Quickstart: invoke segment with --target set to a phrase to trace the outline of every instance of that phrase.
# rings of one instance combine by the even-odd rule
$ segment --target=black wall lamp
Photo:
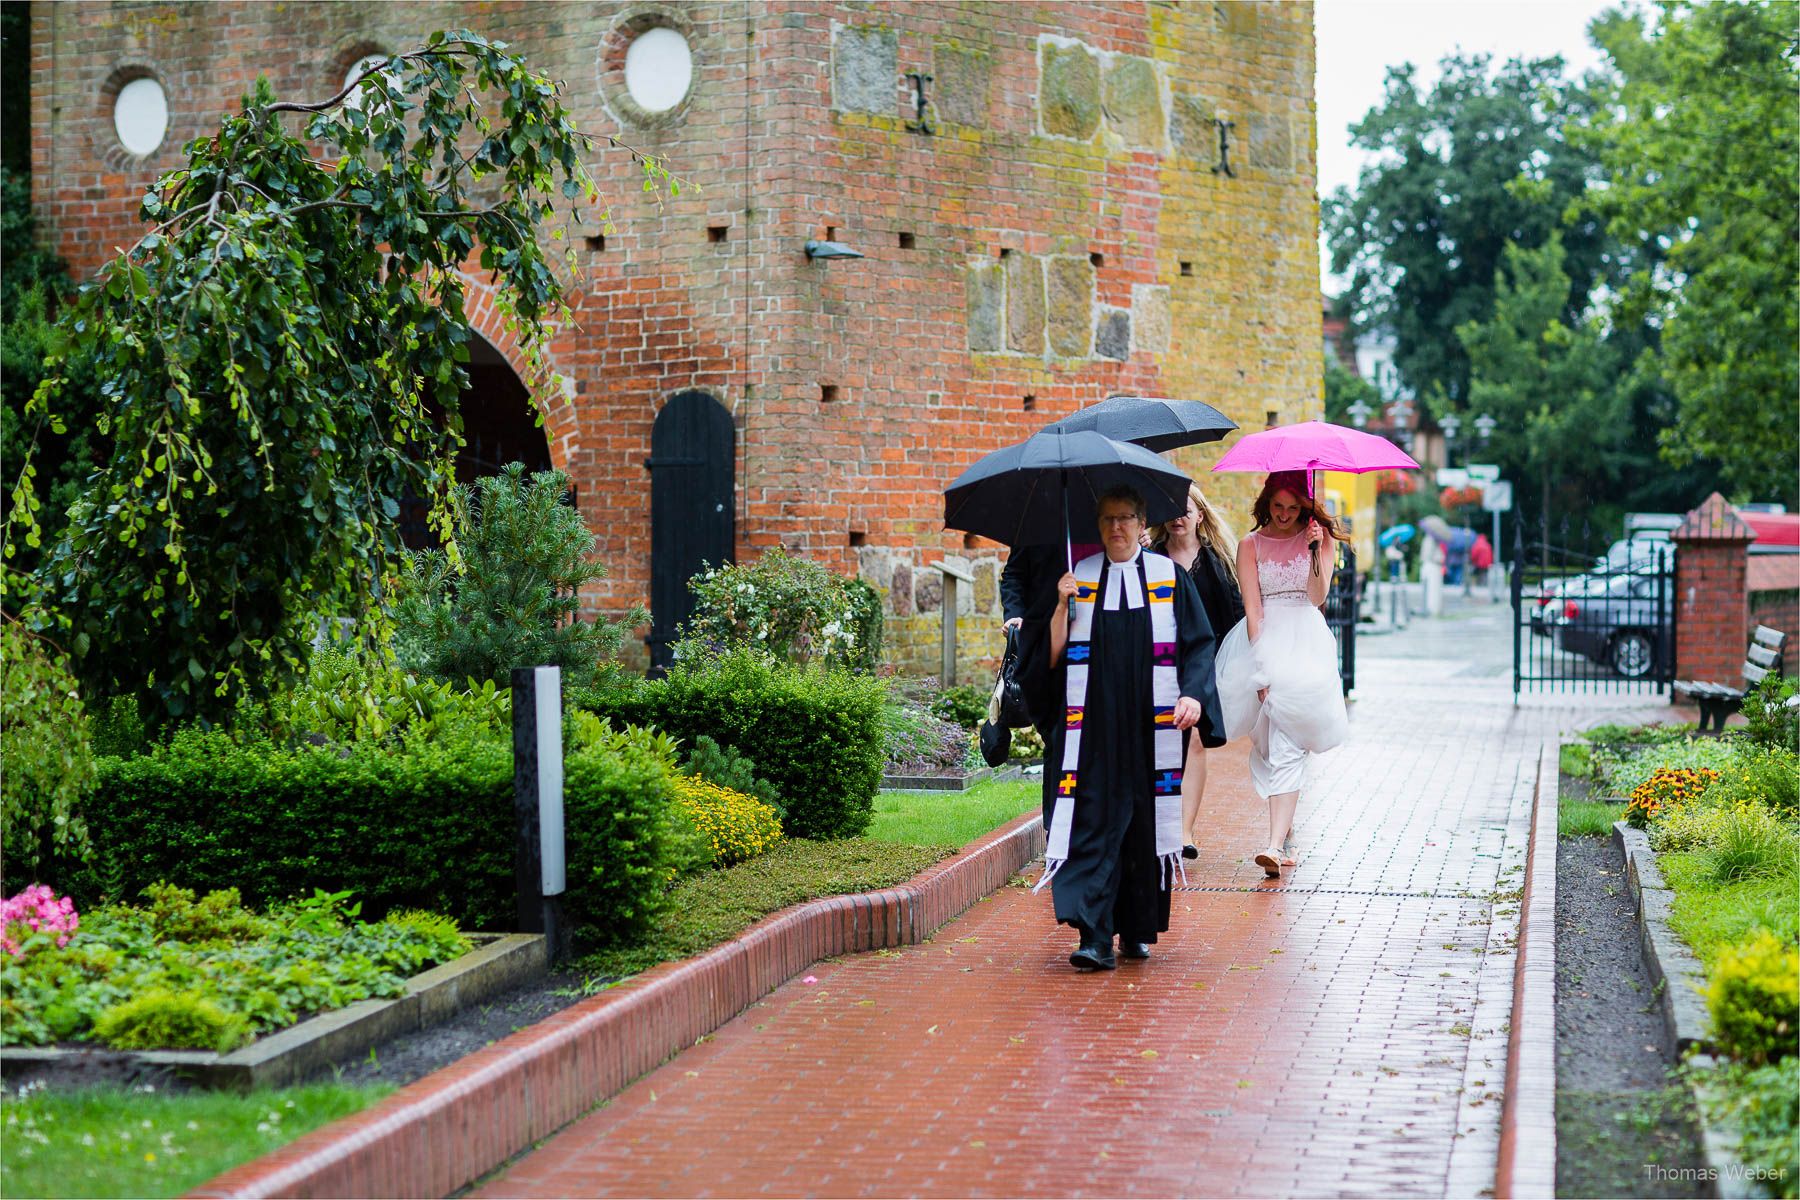
[[[863,253],[839,242],[808,239],[804,245],[805,256],[810,260],[856,259],[866,257]]]

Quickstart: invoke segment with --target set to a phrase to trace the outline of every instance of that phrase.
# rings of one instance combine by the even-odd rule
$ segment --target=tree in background
[[[1470,360],[1469,408],[1492,415],[1497,423],[1488,454],[1496,461],[1539,483],[1541,513],[1550,513],[1552,490],[1573,493],[1569,507],[1582,507],[1631,465],[1629,452],[1630,368],[1595,319],[1568,321],[1565,306],[1570,287],[1560,237],[1553,233],[1545,243],[1533,249],[1509,244],[1495,281],[1494,315],[1488,320],[1466,322],[1454,331]]]
[[[141,214],[152,228],[89,283],[59,326],[28,416],[48,418],[71,387],[66,366],[92,355],[105,403],[111,462],[71,510],[69,528],[38,573],[44,609],[61,619],[75,669],[91,695],[134,688],[147,724],[213,719],[295,677],[323,616],[366,613],[397,544],[399,502],[410,494],[434,496],[434,523],[447,536],[452,444],[471,337],[461,264],[477,256],[528,360],[540,362],[542,333],[562,311],[562,294],[540,241],[561,199],[575,203],[596,194],[581,157],[595,142],[574,128],[554,86],[497,43],[460,31],[436,35],[321,103],[277,102],[265,79],[213,136],[189,142],[187,165],[166,173],[145,195]],[[28,461],[13,492],[6,557],[41,539],[35,469]],[[19,577],[7,573],[8,603],[21,597]],[[649,187],[667,173],[643,159]],[[448,432],[432,422],[430,405],[448,415]]]
[[[1563,227],[1565,209],[1579,208],[1596,165],[1592,150],[1569,144],[1564,125],[1592,106],[1585,92],[1564,79],[1562,60],[1512,61],[1495,70],[1486,56],[1445,57],[1438,82],[1422,92],[1411,64],[1389,69],[1384,100],[1352,129],[1354,145],[1377,155],[1354,189],[1339,189],[1324,206],[1336,272],[1352,272],[1349,297],[1357,329],[1385,328],[1397,337],[1395,365],[1401,381],[1434,411],[1462,410],[1467,401],[1469,362],[1454,329],[1493,314],[1495,277],[1508,245],[1537,248],[1560,230],[1569,289],[1562,306],[1565,319],[1578,320],[1594,287],[1619,273],[1615,247],[1596,216],[1586,215]],[[1523,175],[1542,184],[1534,193],[1510,186]]]
[[[1662,327],[1660,369],[1680,403],[1672,424],[1661,433],[1662,452],[1676,466],[1713,458],[1737,499],[1800,503],[1795,464],[1800,452],[1800,386],[1795,345],[1800,344],[1800,124],[1800,5],[1788,0],[1725,4],[1667,3],[1654,29],[1636,15],[1614,13],[1594,23],[1591,34],[1619,71],[1613,89],[1577,141],[1595,148],[1610,183],[1593,201],[1619,239],[1663,238],[1667,259],[1634,272],[1616,310],[1625,321],[1644,315]]]

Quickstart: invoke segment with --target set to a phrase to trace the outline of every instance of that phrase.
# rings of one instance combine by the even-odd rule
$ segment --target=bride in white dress
[[[1317,509],[1308,495],[1303,471],[1271,473],[1253,507],[1255,529],[1240,541],[1237,558],[1246,615],[1224,638],[1216,655],[1216,682],[1228,739],[1251,736],[1250,768],[1255,788],[1270,804],[1270,845],[1255,858],[1271,879],[1296,863],[1283,852],[1292,827],[1308,753],[1328,750],[1343,741],[1348,729],[1335,643],[1320,610],[1328,592],[1336,546],[1326,539],[1349,540],[1329,514]],[[1321,548],[1315,565],[1311,547]]]

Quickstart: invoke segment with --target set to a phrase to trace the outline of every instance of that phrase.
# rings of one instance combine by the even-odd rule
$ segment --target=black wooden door
[[[653,671],[669,666],[669,649],[681,624],[691,615],[693,605],[687,582],[707,563],[715,566],[733,559],[735,528],[734,522],[735,434],[731,416],[719,402],[706,392],[688,389],[672,397],[657,416],[652,433],[651,475],[652,531],[651,632],[648,640]]]

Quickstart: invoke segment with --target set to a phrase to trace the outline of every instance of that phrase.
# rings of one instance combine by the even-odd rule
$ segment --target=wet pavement
[[[1477,1195],[1494,1183],[1521,874],[1540,750],[1560,730],[1667,714],[1658,697],[1511,697],[1509,609],[1472,604],[1361,643],[1349,742],[1314,760],[1297,822],[1299,866],[1274,883],[1249,861],[1266,832],[1266,814],[1250,787],[1241,743],[1211,754],[1202,853],[1175,899],[1173,927],[1149,960],[1092,976],[1067,966],[1074,934],[1053,924],[1049,895],[1010,885],[919,946],[821,963],[483,1183],[480,1195]]]

